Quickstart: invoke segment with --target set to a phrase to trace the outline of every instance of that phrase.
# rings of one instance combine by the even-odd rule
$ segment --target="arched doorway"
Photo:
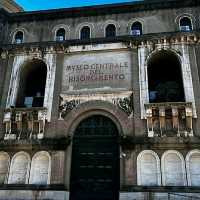
[[[78,126],[75,131],[73,139],[72,154],[71,176],[70,187],[70,200],[118,200],[119,192],[119,155],[118,130],[116,126],[111,119],[100,115],[94,115],[83,120]]]

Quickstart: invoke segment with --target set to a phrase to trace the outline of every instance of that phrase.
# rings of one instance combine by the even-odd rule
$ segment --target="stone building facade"
[[[39,199],[64,200],[104,200],[183,199],[200,198],[200,90],[200,37],[199,33],[200,25],[199,13],[200,9],[200,2],[196,0],[186,0],[152,1],[148,0],[136,2],[87,7],[16,13],[9,14],[4,9],[0,9],[0,137],[0,199],[19,200]]]

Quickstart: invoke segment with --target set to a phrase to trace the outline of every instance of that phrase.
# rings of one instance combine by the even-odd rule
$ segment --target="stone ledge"
[[[177,42],[178,40],[182,45],[183,41],[181,39],[185,38],[190,40],[190,44],[192,42],[197,43],[200,39],[200,29],[199,29],[188,32],[178,31],[171,32],[153,33],[149,33],[138,36],[126,35],[118,36],[109,38],[101,37],[87,39],[83,40],[77,39],[73,39],[65,40],[60,42],[54,41],[34,42],[15,44],[7,43],[0,43],[1,47],[0,49],[2,54],[3,53],[9,53],[6,51],[13,52],[17,50],[26,51],[34,50],[47,51],[62,51],[68,53],[68,50],[67,52],[69,46],[94,45],[99,44],[120,43],[125,43],[127,46],[129,48],[135,45],[135,46],[143,44],[149,44],[149,42],[155,43],[165,43],[165,40],[168,40],[177,38]]]
[[[192,186],[139,186],[129,185],[125,186],[125,185],[121,187],[121,192],[155,192],[164,193],[168,192],[173,193],[173,192],[184,193],[200,193],[200,187]]]
[[[67,191],[67,190],[63,184],[57,184],[43,185],[27,184],[2,184],[4,185],[0,185],[0,190],[23,190],[40,191]]]
[[[188,150],[190,147],[191,149],[200,148],[200,137],[175,137],[156,137],[152,138],[144,137],[126,136],[125,137],[124,135],[120,137],[120,144],[128,149],[132,149],[135,148],[136,145],[147,145],[149,149],[150,148],[165,149],[167,148],[165,147],[170,148],[171,145],[174,148],[175,145],[176,149],[180,149],[187,146]]]
[[[64,137],[66,138],[62,138],[56,139],[57,138],[52,139],[48,139],[36,140],[30,139],[32,140],[0,140],[0,150],[6,150],[6,151],[15,149],[23,149],[30,150],[34,149],[43,150],[65,150],[70,143],[71,142],[71,138],[69,137]]]
[[[69,8],[56,9],[50,10],[38,11],[22,12],[14,14],[10,14],[8,20],[12,22],[17,22],[25,20],[25,21],[29,20],[33,20],[58,19],[64,17],[72,18],[79,17],[84,17],[95,16],[104,15],[108,13],[113,14],[123,13],[134,12],[152,10],[161,9],[178,8],[198,6],[199,5],[199,1],[190,0],[186,0],[178,1],[172,0],[170,1],[144,1],[128,2],[111,4],[101,5],[87,6],[83,7]]]
[[[33,191],[34,190],[26,190],[20,189],[22,190],[0,190],[0,200],[31,200],[35,199],[40,200],[69,200],[69,192],[64,191],[60,191],[52,190],[53,191],[47,190],[41,191],[37,190]]]

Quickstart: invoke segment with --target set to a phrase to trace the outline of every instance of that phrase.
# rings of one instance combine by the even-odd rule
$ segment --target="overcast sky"
[[[15,0],[18,4],[24,8],[24,10],[28,11],[37,10],[49,9],[60,8],[64,8],[82,6],[94,5],[103,4],[116,3],[127,2],[131,2],[135,0]]]

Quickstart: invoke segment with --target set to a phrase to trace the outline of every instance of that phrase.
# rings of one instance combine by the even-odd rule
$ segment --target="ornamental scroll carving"
[[[115,105],[123,111],[130,117],[133,111],[133,93],[132,93],[128,95],[123,95],[125,96],[119,95],[104,95],[106,94],[99,96],[101,95],[75,96],[66,96],[60,97],[60,102],[59,111],[60,115],[59,118],[62,119],[72,110],[78,106],[80,104],[89,101],[96,100],[100,100],[109,102]]]
[[[62,102],[61,103],[59,107],[60,114],[60,118],[64,118],[68,113],[80,104],[80,100],[74,100],[64,101],[61,99]]]
[[[114,102],[112,103],[116,105],[126,113],[127,113],[128,117],[129,116],[132,114],[133,110],[133,95],[132,93],[129,97],[119,98],[111,100]]]

